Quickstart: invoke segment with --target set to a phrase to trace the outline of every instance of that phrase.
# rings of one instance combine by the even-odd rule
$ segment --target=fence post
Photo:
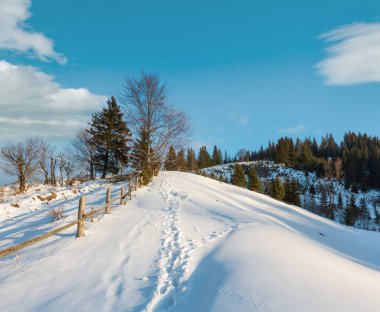
[[[105,214],[110,214],[111,210],[110,211],[111,202],[110,204],[111,200],[111,188],[109,188],[107,189],[106,200],[106,205],[107,203],[105,210]]]
[[[84,236],[84,220],[82,219],[84,214],[85,214],[85,195],[82,195],[79,201],[78,218],[78,220],[80,220],[77,225],[77,235],[75,236],[79,237]]]
[[[121,191],[120,204],[121,205],[125,204],[124,197],[124,184],[121,188]]]

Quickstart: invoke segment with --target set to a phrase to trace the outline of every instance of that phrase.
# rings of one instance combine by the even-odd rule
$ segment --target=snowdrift
[[[125,206],[117,207],[108,215],[86,229],[86,237],[77,239],[69,235],[58,240],[53,251],[47,257],[31,258],[29,262],[19,266],[11,259],[7,259],[16,269],[10,274],[4,274],[0,268],[0,311],[7,311],[371,311],[378,311],[380,304],[380,234],[346,227],[293,206],[287,205],[260,194],[193,174],[174,172],[162,172],[151,185],[138,190],[134,199]]]

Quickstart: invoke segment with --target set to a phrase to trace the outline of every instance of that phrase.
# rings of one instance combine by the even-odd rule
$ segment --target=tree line
[[[277,163],[282,163],[292,168],[309,172],[316,172],[318,177],[344,179],[347,188],[351,187],[355,191],[359,189],[365,191],[371,188],[380,189],[380,141],[378,137],[365,134],[350,132],[346,132],[341,142],[336,142],[332,134],[323,136],[319,145],[314,137],[314,139],[307,138],[302,140],[298,138],[294,141],[287,137],[281,138],[275,143],[270,141],[266,148],[261,147],[258,151],[255,151],[250,154],[250,160],[271,160]]]
[[[189,132],[190,126],[187,116],[181,111],[177,110],[168,104],[166,85],[160,82],[159,76],[152,74],[141,73],[139,77],[126,79],[123,89],[120,105],[115,97],[111,96],[107,101],[106,106],[93,114],[90,121],[80,130],[72,141],[71,146],[62,151],[57,151],[49,144],[40,137],[26,138],[23,142],[5,144],[1,149],[0,154],[1,160],[0,167],[8,175],[17,177],[20,192],[24,192],[30,182],[37,181],[52,185],[62,185],[71,183],[73,179],[85,180],[106,177],[110,175],[122,174],[131,169],[142,171],[144,183],[149,183],[153,175],[157,175],[165,159],[166,153],[170,146],[178,148],[185,142]]]
[[[344,179],[347,188],[352,188],[355,193],[360,189],[365,191],[371,188],[380,189],[380,140],[378,137],[360,133],[346,132],[341,142],[336,142],[332,134],[328,134],[322,137],[319,144],[315,138],[295,139],[288,137],[281,137],[275,142],[269,142],[266,148],[262,146],[257,150],[248,151],[250,150],[240,149],[232,158],[225,150],[223,158],[220,149],[215,145],[211,156],[208,152],[206,147],[204,146],[199,149],[197,161],[197,168],[201,169],[221,164],[249,161],[262,160],[269,160],[299,170],[306,172],[316,172],[318,177],[330,179],[333,178],[340,179]]]

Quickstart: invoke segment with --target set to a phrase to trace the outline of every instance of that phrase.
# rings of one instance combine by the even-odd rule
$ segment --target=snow
[[[24,254],[33,253],[22,261],[13,256],[0,261],[0,311],[262,311],[377,311],[380,305],[380,233],[365,231],[344,226],[311,213],[303,209],[276,201],[266,196],[200,176],[178,172],[161,172],[149,186],[139,189],[125,206],[112,205],[111,215],[100,216],[98,222],[86,223],[86,237],[74,238],[74,228],[55,237],[53,246],[43,243],[30,247]],[[16,242],[6,235],[18,232],[21,239],[28,223],[43,222],[44,207],[36,211],[22,213],[19,222],[6,219],[0,222],[0,233],[3,247]],[[107,184],[99,181],[77,186],[78,190],[87,188],[87,202],[96,205],[103,201]],[[80,193],[65,201],[67,217],[64,222],[75,214]],[[118,193],[119,185],[113,185],[113,194]],[[39,230],[30,230],[29,235]]]
[[[375,208],[380,214],[380,191],[373,189],[364,192],[360,190],[356,193],[351,190],[344,187],[344,181],[342,180],[322,178],[318,178],[316,173],[310,172],[307,174],[303,171],[287,167],[283,164],[278,164],[271,161],[259,160],[259,161],[237,162],[241,165],[248,168],[252,167],[259,168],[267,174],[259,176],[262,184],[264,184],[266,180],[270,180],[278,176],[284,181],[287,178],[297,180],[297,181],[301,187],[302,194],[300,195],[302,205],[305,205],[305,199],[310,200],[310,195],[308,191],[309,186],[313,185],[315,190],[317,191],[317,195],[314,199],[317,205],[319,202],[319,195],[318,190],[320,185],[330,185],[334,192],[333,201],[336,205],[338,201],[338,194],[341,193],[344,203],[349,200],[350,196],[353,194],[356,199],[356,203],[359,207],[361,197],[365,199],[371,218],[375,220]],[[235,163],[230,163],[202,169],[201,171],[208,175],[212,173],[218,178],[220,176],[229,181],[234,171]],[[355,227],[378,231],[380,228],[373,220],[368,225],[363,227],[358,221]],[[342,223],[344,222],[343,214],[343,210],[335,209],[335,220]],[[374,207],[374,201],[377,201],[377,208]]]

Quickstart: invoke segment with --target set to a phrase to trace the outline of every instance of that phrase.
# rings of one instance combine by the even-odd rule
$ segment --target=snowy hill
[[[57,238],[49,253],[41,256],[36,245],[31,250],[36,255],[19,264],[14,257],[0,260],[0,311],[378,311],[380,304],[380,233],[360,230],[344,226],[311,213],[305,210],[276,201],[266,196],[200,176],[177,172],[161,172],[152,184],[137,191],[133,200],[126,205],[113,207],[111,215],[106,215],[98,222],[86,223],[86,237],[74,238],[70,229]],[[4,219],[0,224],[0,234],[3,239],[17,232],[17,223]],[[17,235],[21,236],[29,218],[36,221],[36,212],[22,215]],[[87,192],[88,202],[100,202],[101,187]],[[65,203],[68,211],[75,211],[78,197]],[[9,266],[13,267],[10,275]]]
[[[238,162],[247,172],[252,167],[256,168],[260,176],[261,183],[264,187],[269,187],[269,181],[277,176],[283,180],[288,179],[295,179],[299,184],[300,188],[301,206],[306,209],[314,212],[319,213],[318,209],[321,186],[324,186],[328,191],[334,205],[338,205],[338,194],[341,194],[343,201],[343,209],[335,208],[334,213],[334,220],[344,224],[343,212],[345,203],[349,201],[351,195],[355,195],[357,207],[363,197],[364,198],[368,209],[370,219],[367,223],[356,222],[355,227],[369,230],[380,231],[380,224],[376,224],[375,220],[376,216],[376,211],[380,215],[380,192],[377,190],[369,190],[365,192],[360,191],[354,192],[350,189],[345,188],[343,180],[319,178],[315,173],[308,173],[288,167],[282,164],[277,164],[272,161],[260,161]],[[230,163],[202,169],[201,171],[210,177],[211,174],[214,178],[230,180],[234,171],[235,163]],[[313,197],[309,191],[312,184],[316,193]]]

